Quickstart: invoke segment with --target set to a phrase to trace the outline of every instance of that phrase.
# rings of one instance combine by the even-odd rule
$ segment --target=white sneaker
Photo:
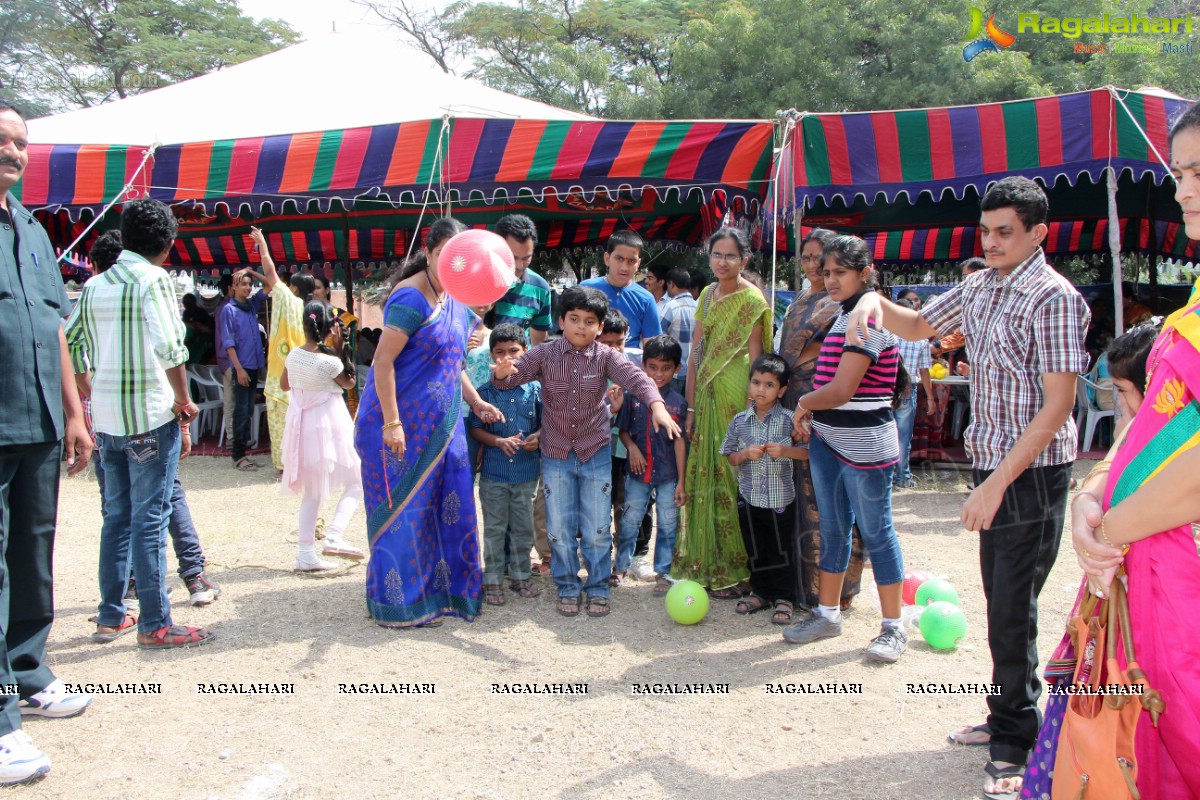
[[[90,694],[68,692],[64,683],[57,678],[47,688],[18,703],[21,716],[36,716],[56,718],[64,718],[73,717],[83,713],[94,699]]]
[[[634,558],[629,574],[638,581],[646,581],[653,580],[657,574],[650,563],[647,557],[643,556]]]
[[[23,783],[40,778],[50,771],[50,762],[47,756],[34,745],[27,733],[20,729],[0,737],[0,785],[9,785]]]
[[[318,572],[334,570],[338,568],[337,564],[321,559],[313,553],[298,556],[294,567],[294,571],[299,572]]]

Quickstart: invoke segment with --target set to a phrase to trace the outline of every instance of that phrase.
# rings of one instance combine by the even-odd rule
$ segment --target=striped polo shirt
[[[551,324],[551,292],[548,282],[531,269],[527,269],[523,279],[513,284],[502,298],[496,303],[494,311],[495,325],[506,323],[517,324],[528,333],[530,328],[539,331],[549,331]]]
[[[860,298],[861,293],[845,301],[819,351],[813,385],[816,390],[833,381],[843,353],[860,353],[870,358],[871,363],[851,399],[839,408],[814,411],[812,424],[814,432],[835,451],[842,461],[859,468],[883,468],[895,465],[899,459],[898,436],[892,406],[900,359],[896,336],[886,331],[872,331],[870,340],[860,347],[846,342],[846,330],[850,313]]]

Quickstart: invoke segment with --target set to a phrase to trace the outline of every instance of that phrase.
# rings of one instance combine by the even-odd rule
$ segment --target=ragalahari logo
[[[983,9],[972,7],[970,11],[970,29],[963,41],[970,42],[963,48],[963,56],[965,61],[969,62],[982,53],[987,52],[1000,52],[1001,49],[1010,47],[1015,41],[1015,36],[1005,32],[996,25],[994,15],[989,15],[984,23],[985,18]],[[987,33],[984,37],[980,38],[981,33]]]

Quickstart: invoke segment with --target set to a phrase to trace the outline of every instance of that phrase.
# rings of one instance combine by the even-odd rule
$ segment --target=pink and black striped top
[[[896,336],[886,331],[872,331],[870,340],[862,346],[849,344],[845,339],[849,313],[862,295],[857,295],[844,303],[819,351],[813,386],[817,389],[832,382],[843,354],[849,352],[860,353],[870,358],[871,363],[851,399],[839,408],[813,411],[813,431],[836,452],[843,461],[860,468],[883,468],[895,465],[899,459],[899,443],[892,407],[900,359]]]

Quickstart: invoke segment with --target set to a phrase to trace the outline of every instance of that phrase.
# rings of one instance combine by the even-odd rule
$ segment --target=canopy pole
[[[348,213],[343,201],[342,217],[344,238],[342,261],[344,272],[347,311],[354,317],[354,287],[353,276],[349,253],[350,233],[350,227]]]
[[[1159,249],[1154,213],[1153,181],[1151,180],[1150,189],[1147,193],[1146,200],[1146,216],[1148,224],[1149,281],[1151,299],[1156,307],[1159,296],[1158,271]]]
[[[1118,210],[1116,201],[1117,181],[1115,170],[1111,166],[1105,169],[1108,206],[1108,237],[1113,266],[1112,271],[1114,287],[1114,310],[1115,336],[1121,335],[1124,331],[1123,304],[1123,271],[1121,259],[1121,247]]]

